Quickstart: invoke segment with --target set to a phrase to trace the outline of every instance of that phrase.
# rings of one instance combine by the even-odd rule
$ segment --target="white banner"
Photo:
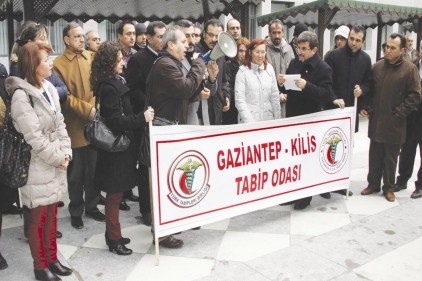
[[[188,229],[279,204],[285,202],[330,191],[349,188],[350,179],[350,167],[354,126],[354,108],[344,108],[297,117],[257,123],[220,126],[171,126],[150,128],[151,144],[151,172],[154,219],[154,226],[157,237],[163,236]]]

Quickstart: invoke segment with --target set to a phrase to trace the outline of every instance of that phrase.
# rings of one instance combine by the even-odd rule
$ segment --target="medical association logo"
[[[202,154],[197,151],[187,151],[180,155],[174,160],[168,173],[168,181],[169,191],[168,197],[174,204],[184,208],[188,208],[194,206],[204,199],[208,192],[210,187],[209,183],[209,165],[206,158]]]
[[[347,162],[349,155],[349,147],[348,140],[345,133],[341,129],[337,127],[333,127],[328,130],[325,134],[322,140],[320,147],[320,153],[319,157],[321,166],[326,173],[333,174],[339,172],[344,166]]]

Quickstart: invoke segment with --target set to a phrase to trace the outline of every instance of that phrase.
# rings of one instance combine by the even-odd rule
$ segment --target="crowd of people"
[[[203,28],[187,20],[180,20],[169,26],[158,20],[147,24],[122,21],[117,28],[118,38],[102,43],[98,31],[90,30],[86,33],[77,22],[68,23],[63,30],[64,52],[53,61],[48,57],[52,50],[48,43],[48,30],[45,25],[29,22],[24,24],[11,57],[10,78],[2,64],[0,69],[2,97],[0,107],[3,118],[5,109],[3,101],[11,97],[11,112],[15,127],[32,147],[29,177],[26,185],[20,189],[24,219],[24,234],[28,240],[34,263],[34,273],[37,280],[61,280],[58,276],[71,275],[73,270],[61,264],[57,257],[57,239],[63,235],[57,229],[57,207],[62,206],[61,195],[69,193],[70,224],[76,229],[84,229],[83,216],[105,223],[105,241],[110,251],[119,255],[130,255],[133,251],[126,246],[132,241],[122,236],[119,220],[119,210],[125,211],[131,209],[126,200],[138,201],[144,224],[153,227],[148,168],[138,162],[140,140],[146,126],[156,115],[182,125],[224,125],[265,121],[308,114],[330,109],[354,106],[357,98],[357,115],[370,116],[368,134],[370,139],[368,185],[360,194],[367,195],[382,191],[387,201],[395,201],[394,193],[406,188],[412,174],[417,145],[422,143],[421,87],[422,69],[419,53],[412,48],[413,39],[397,33],[389,35],[384,51],[384,57],[373,65],[369,56],[362,50],[366,37],[366,29],[361,26],[340,26],[335,32],[334,48],[321,59],[317,35],[304,24],[296,24],[291,42],[285,40],[285,27],[279,19],[268,23],[268,38],[247,38],[243,36],[240,22],[232,18],[225,26],[215,18],[204,23]],[[117,134],[125,133],[130,140],[129,149],[119,152],[109,152],[92,146],[84,135],[84,128],[98,113],[102,116],[110,130]],[[237,53],[233,58],[222,56],[209,62],[203,57],[217,45],[219,36],[224,29],[236,41]],[[20,211],[18,191],[1,185],[0,224],[1,230],[1,214]],[[184,241],[169,235],[152,242],[168,248],[181,248]],[[301,74],[295,83],[298,90],[285,90],[286,74]],[[422,169],[419,169],[412,198],[422,198]],[[294,204],[294,210],[302,210],[310,204],[312,196],[284,204]],[[7,261],[0,255],[0,269],[7,268]],[[337,190],[339,194],[353,196],[346,190]],[[105,204],[105,215],[98,208],[98,204]],[[138,197],[131,191],[135,186],[138,190]],[[322,197],[329,199],[331,193],[323,193]],[[396,180],[396,166],[399,174]]]

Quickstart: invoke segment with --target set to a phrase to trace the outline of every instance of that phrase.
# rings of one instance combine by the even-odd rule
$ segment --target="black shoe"
[[[58,201],[58,207],[64,207],[64,202],[62,201]]]
[[[411,198],[413,199],[417,199],[422,197],[422,190],[420,189],[415,189],[415,191],[411,194]]]
[[[63,265],[57,260],[56,262],[52,263],[49,264],[49,267],[50,271],[58,275],[63,276],[68,276],[72,274],[73,270]]]
[[[330,199],[331,197],[331,193],[329,192],[325,193],[320,194],[320,196],[326,199]]]
[[[101,205],[105,205],[105,197],[104,196],[100,194],[99,196],[99,200],[98,204]]]
[[[182,247],[184,243],[183,240],[174,238],[172,235],[168,236],[168,237],[161,241],[159,241],[159,245],[168,248],[180,248]],[[153,240],[153,244],[155,245],[155,240]]]
[[[402,190],[407,189],[407,184],[397,184],[399,183],[395,184],[392,190],[394,192],[398,192]]]
[[[56,238],[62,238],[62,236],[63,236],[61,232],[57,230],[56,233]]]
[[[2,212],[2,214],[6,214],[17,215],[21,213],[21,209],[14,205],[11,205],[8,209]]]
[[[142,220],[144,225],[151,226],[152,220],[152,218],[151,213],[141,213],[142,215]]]
[[[127,238],[123,237],[119,239],[118,242],[119,243],[125,245],[129,244],[131,242],[130,238]],[[110,243],[110,240],[108,238],[107,233],[106,231],[105,236],[106,243],[109,247]]]
[[[81,216],[71,216],[71,224],[74,228],[78,229],[82,229],[84,226],[84,224],[82,220]]]
[[[306,207],[310,205],[310,202],[306,201],[302,201],[300,200],[296,202],[294,206],[294,210],[302,210],[306,208]]]
[[[85,212],[85,216],[86,216],[95,220],[96,221],[101,222],[105,222],[105,215],[99,211],[96,211],[92,212]]]
[[[119,205],[119,209],[123,211],[128,211],[130,210],[130,206],[128,206],[126,202],[123,200],[122,200]]]
[[[199,227],[192,228],[192,230],[200,230],[201,229],[200,225]]]
[[[109,251],[112,252],[113,252],[119,255],[128,255],[132,254],[132,250],[125,247],[126,246],[122,244],[118,241],[108,240],[109,242]]]
[[[0,270],[6,269],[8,266],[7,262],[3,256],[2,256],[0,252]]]
[[[287,202],[284,203],[278,205],[282,206],[286,206],[294,204],[296,201],[291,201]]]
[[[34,270],[34,272],[36,280],[47,281],[61,281],[61,278],[60,278],[50,271],[49,268],[44,268],[46,269],[38,270]]]
[[[343,189],[341,190],[333,191],[333,193],[336,193],[341,195],[346,196],[347,189]],[[353,192],[349,190],[348,196],[353,196]]]
[[[133,194],[129,194],[131,195],[126,195],[123,197],[127,200],[135,202],[139,202],[139,197]]]

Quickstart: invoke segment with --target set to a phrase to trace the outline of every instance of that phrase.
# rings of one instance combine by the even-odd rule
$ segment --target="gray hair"
[[[76,22],[73,21],[73,22],[68,23],[63,29],[63,39],[65,36],[69,36],[69,31],[74,28],[81,27],[81,25]]]
[[[298,42],[297,40],[298,45],[300,43],[309,42],[309,45],[311,49],[314,49],[316,47],[318,47],[318,39],[316,34],[312,32],[308,31],[303,31],[298,37]]]
[[[163,35],[162,42],[162,48],[163,50],[167,50],[168,41],[169,42],[176,42],[177,38],[176,37],[176,33],[178,30],[181,31],[179,27],[177,26],[172,26],[168,28]]]
[[[93,32],[99,33],[95,30],[90,30],[86,32],[84,37],[85,39],[85,47],[88,48],[89,42],[89,34]]]

